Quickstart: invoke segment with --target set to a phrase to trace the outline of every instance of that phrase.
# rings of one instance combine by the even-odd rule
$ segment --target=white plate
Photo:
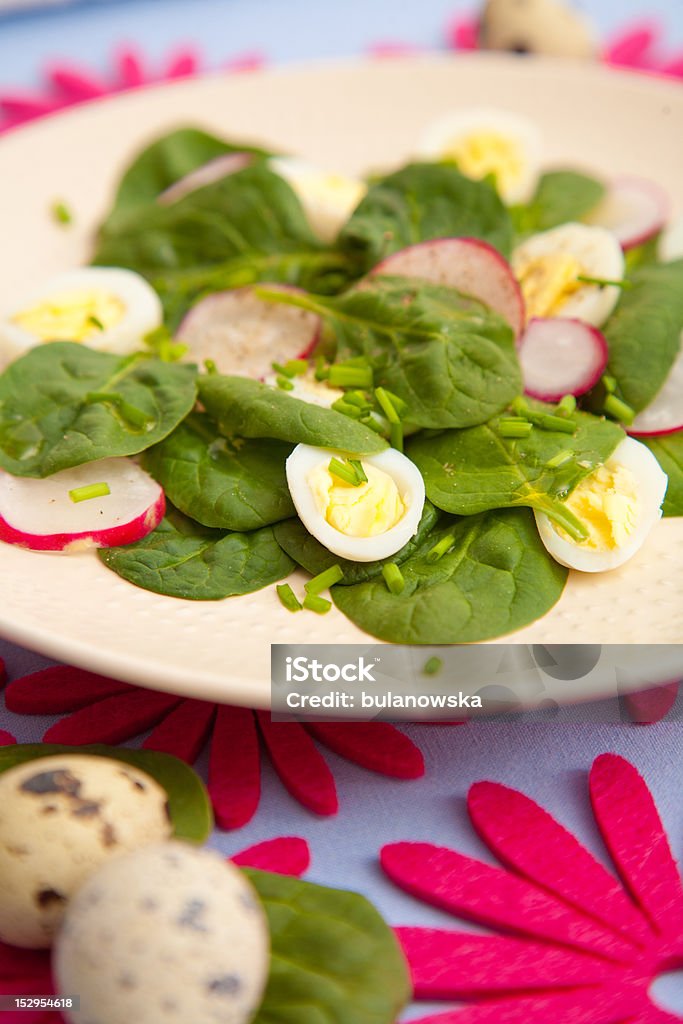
[[[72,110],[6,136],[0,144],[0,307],[9,304],[18,289],[87,259],[94,226],[107,209],[116,180],[134,152],[152,136],[183,123],[197,123],[219,133],[260,141],[349,173],[390,166],[408,157],[426,121],[460,105],[504,105],[534,117],[544,133],[547,161],[577,164],[607,174],[628,172],[655,178],[683,209],[683,94],[665,82],[591,66],[482,55],[323,65],[228,77],[220,76],[153,87]],[[198,697],[265,706],[269,699],[269,646],[271,642],[365,642],[369,639],[335,610],[325,617],[287,614],[275,597],[274,588],[221,602],[183,602],[138,590],[106,570],[93,555],[70,557],[35,554],[0,544],[0,631],[5,637],[62,660],[145,685]],[[550,614],[512,637],[516,643],[679,643],[683,636],[683,519],[662,522],[638,557],[621,570],[598,577],[572,575],[562,599]],[[609,692],[608,681],[594,678],[582,685],[558,682],[554,697],[567,701]],[[68,231],[54,225],[48,211],[57,197],[74,209],[77,223]],[[665,681],[654,667],[650,683]]]

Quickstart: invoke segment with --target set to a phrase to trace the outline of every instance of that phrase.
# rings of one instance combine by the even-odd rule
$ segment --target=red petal
[[[226,63],[225,68],[228,72],[239,73],[257,71],[264,67],[266,60],[265,56],[261,52],[256,51],[245,53],[233,58]]]
[[[590,793],[595,817],[606,845],[621,875],[634,898],[659,931],[672,931],[679,935],[683,918],[683,890],[678,870],[664,829],[652,796],[643,779],[633,765],[618,755],[606,754],[596,758],[590,776]]]
[[[640,66],[645,59],[650,48],[655,42],[658,31],[654,25],[648,23],[634,27],[622,34],[610,44],[604,58],[611,63]]]
[[[447,34],[447,41],[450,48],[458,50],[475,50],[479,48],[479,21],[475,18],[464,19],[459,17],[449,28]]]
[[[546,993],[530,996],[487,1001],[477,1005],[420,1018],[411,1024],[630,1024],[628,997],[617,999],[615,993],[587,988],[566,992]]]
[[[660,69],[661,73],[667,75],[678,78],[683,78],[683,54],[682,54],[666,62]]]
[[[272,722],[270,712],[257,712],[259,723],[273,764],[282,782],[293,797],[303,805],[315,813],[322,815],[334,815],[338,809],[338,801],[334,779],[328,766],[304,728],[297,722]]]
[[[471,786],[468,796],[468,810],[476,830],[501,861],[535,883],[626,937],[630,934],[638,944],[650,941],[651,934],[645,920],[636,910],[619,882],[579,843],[577,839],[536,803],[522,793],[497,783],[481,782]]]
[[[16,740],[14,736],[8,732],[4,730],[0,730],[0,746],[7,745],[15,744]]]
[[[4,659],[0,656],[0,688],[2,688],[6,682],[7,678],[6,665]]]
[[[143,732],[157,723],[169,711],[178,704],[181,698],[176,696],[142,689],[134,689],[129,692],[118,694],[81,709],[51,726],[44,735],[43,741],[48,742],[80,745],[94,743],[121,743]]]
[[[254,845],[230,858],[238,866],[249,867],[284,875],[299,877],[306,872],[310,864],[310,849],[305,839],[297,837],[281,837]]]
[[[459,916],[486,925],[581,949],[610,960],[628,962],[636,955],[633,947],[548,894],[514,875],[444,848],[422,843],[398,843],[384,847],[381,853],[381,864],[387,875],[404,890],[421,900]]]
[[[52,99],[44,99],[27,94],[15,93],[0,95],[0,108],[10,118],[19,122],[44,116],[61,108],[64,104]]]
[[[200,62],[199,55],[192,49],[183,49],[172,56],[170,60],[164,76],[169,79],[174,79],[192,75],[197,72]]]
[[[106,95],[109,91],[106,85],[100,81],[91,72],[64,65],[60,65],[48,70],[48,77],[53,87],[58,92],[70,103],[76,103],[100,97]]]
[[[56,665],[19,678],[9,684],[6,691],[6,702],[8,709],[20,714],[58,714],[79,709],[107,697],[135,689],[128,684],[67,665]]]
[[[260,798],[260,751],[254,713],[249,709],[225,706],[218,706],[210,753],[208,780],[208,790],[213,803],[217,824],[224,829],[238,828],[250,821],[257,809]]]
[[[46,950],[33,950],[20,948],[0,941],[0,979],[5,980],[20,978],[31,978],[37,975],[49,974],[50,966],[50,953]]]
[[[191,764],[196,760],[208,737],[216,708],[215,704],[189,699],[184,700],[168,713],[142,744],[143,748],[169,753]]]
[[[520,940],[427,928],[400,928],[397,933],[410,967],[416,999],[459,999],[497,993],[595,984],[615,975],[617,969],[603,961],[556,947]]]
[[[308,731],[337,754],[365,768],[387,776],[405,779],[414,779],[424,775],[425,767],[421,751],[407,736],[388,723],[378,722],[354,723],[355,724],[318,722],[307,724]]]
[[[630,694],[624,697],[624,702],[633,721],[638,724],[652,724],[664,719],[675,703],[678,695],[679,682],[673,682],[666,685],[650,689],[640,693]]]
[[[125,89],[139,87],[145,83],[145,75],[141,57],[137,51],[129,47],[124,47],[117,52],[115,56],[115,62],[120,86]]]

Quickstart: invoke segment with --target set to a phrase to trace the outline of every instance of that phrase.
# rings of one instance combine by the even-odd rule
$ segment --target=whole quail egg
[[[594,33],[590,24],[583,14],[572,5],[561,0],[486,0],[480,23],[480,43],[483,48],[564,57],[591,58],[596,55],[597,47]]]

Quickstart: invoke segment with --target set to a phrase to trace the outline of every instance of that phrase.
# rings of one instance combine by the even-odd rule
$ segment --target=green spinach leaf
[[[382,578],[348,587],[334,586],[330,592],[337,607],[360,628],[383,641],[412,644],[451,644],[484,641],[519,629],[545,614],[560,599],[567,577],[567,569],[555,562],[542,545],[531,512],[526,509],[507,509],[454,520],[440,527],[431,537],[435,544],[448,535],[453,535],[454,547],[435,563],[428,560],[426,546],[410,557],[400,567],[406,585],[400,594],[391,593]]]
[[[307,308],[324,318],[327,344],[332,343],[339,357],[364,356],[373,368],[375,385],[388,388],[406,403],[405,420],[418,426],[434,429],[464,427],[482,423],[506,407],[523,387],[510,326],[476,300],[447,287],[401,277],[379,275],[341,295],[330,299],[305,294],[259,290],[265,296],[275,301]]]
[[[193,407],[196,396],[196,367],[157,360],[142,353],[123,357],[94,351],[83,345],[70,342],[52,342],[34,348],[10,365],[0,377],[0,465],[16,476],[43,477],[63,469],[106,457],[135,455],[166,437]]]
[[[227,532],[203,527],[171,508],[156,530],[143,539],[128,546],[99,550],[98,555],[104,564],[123,578],[144,589],[169,596],[193,600],[217,600],[258,590],[287,576],[295,564],[276,543],[271,527],[266,527],[249,533]]]
[[[623,290],[618,305],[603,329],[609,348],[609,373],[616,379],[621,397],[636,411],[640,411],[650,403],[663,385],[679,352],[683,327],[683,259],[665,264],[645,265],[635,270],[629,279],[633,287]]]
[[[542,174],[535,194],[529,205],[516,207],[511,211],[517,233],[523,235],[545,231],[568,222],[579,221],[596,206],[605,193],[605,187],[603,183],[582,173],[570,170],[557,170]]]
[[[389,562],[400,564],[412,555],[425,541],[439,520],[440,512],[427,500],[416,533],[402,549],[386,559],[369,562],[357,562],[337,557],[308,532],[301,521],[296,517],[277,524],[274,528],[275,538],[286,553],[300,565],[314,576],[335,565],[339,565],[344,574],[340,585],[350,585],[372,579],[380,575],[383,565]]]
[[[267,914],[271,937],[271,961],[270,974],[263,1002],[254,1019],[254,1024],[393,1024],[410,997],[410,986],[406,964],[393,931],[365,898],[355,893],[327,888],[288,877],[246,869],[247,877],[255,887]]]
[[[339,235],[339,244],[354,262],[358,261],[363,272],[369,270],[390,254],[412,244],[441,237],[470,236],[487,241],[507,257],[512,243],[512,224],[508,213],[492,184],[482,181],[474,181],[464,176],[451,164],[417,163],[410,164],[373,184]]]
[[[571,532],[577,527],[573,516],[562,501],[586,475],[607,459],[624,435],[618,424],[584,413],[575,413],[577,428],[574,435],[535,427],[527,437],[513,440],[502,437],[498,431],[499,420],[465,430],[445,432],[434,438],[417,437],[409,443],[408,453],[423,474],[428,497],[438,507],[455,514],[470,515],[498,508],[528,506],[545,513]],[[560,466],[547,465],[549,461],[562,452],[572,453],[570,458]],[[536,410],[544,407],[536,403]]]
[[[294,515],[294,507],[286,481],[285,462],[292,449],[291,445],[277,440],[265,439],[226,438],[207,414],[192,413],[164,441],[145,452],[144,466],[160,484],[173,505],[205,526],[236,531],[247,531],[271,524]]]
[[[168,794],[168,808],[175,836],[198,843],[204,842],[211,833],[213,826],[213,815],[207,791],[201,779],[191,767],[177,757],[164,753],[148,750],[138,750],[100,744],[74,747],[64,745],[39,743],[35,744],[19,744],[0,747],[0,774],[16,765],[49,756],[65,754],[83,754],[106,757],[132,765],[154,778]]]
[[[640,438],[654,454],[658,460],[661,467],[668,477],[668,485],[663,508],[664,517],[672,517],[683,516],[683,431],[679,431],[674,434],[650,438]]]
[[[217,422],[220,430],[229,437],[254,438],[274,438],[294,444],[303,443],[319,447],[332,448],[355,454],[373,454],[387,447],[386,441],[369,428],[341,413],[291,397],[286,392],[247,378],[212,374],[199,378],[200,399],[207,411]]]

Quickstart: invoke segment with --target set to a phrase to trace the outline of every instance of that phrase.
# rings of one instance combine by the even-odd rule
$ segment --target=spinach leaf
[[[106,457],[134,455],[161,440],[189,413],[196,399],[196,366],[167,363],[140,353],[125,357],[97,352],[83,345],[70,342],[53,342],[35,347],[10,365],[0,377],[0,465],[16,476],[43,477],[63,469]]]
[[[498,508],[526,506],[542,511],[571,532],[578,525],[562,501],[584,477],[607,459],[624,435],[618,424],[584,413],[576,413],[574,417],[577,427],[574,435],[535,427],[527,437],[512,440],[501,437],[498,431],[499,420],[465,430],[445,432],[434,438],[417,437],[408,444],[408,453],[423,474],[428,497],[438,507],[455,514],[470,515]],[[548,462],[561,452],[571,452],[571,459],[559,466],[549,466]],[[536,409],[545,408],[539,403],[535,403]]]
[[[529,234],[544,231],[566,223],[579,220],[597,205],[605,193],[605,187],[603,183],[582,173],[570,170],[557,170],[542,174],[535,194],[529,205],[516,207],[511,211],[517,234]]]
[[[440,512],[427,500],[416,533],[404,547],[388,558],[369,562],[357,562],[340,558],[331,552],[309,533],[298,518],[293,518],[277,524],[274,528],[275,538],[287,554],[314,576],[335,565],[339,565],[344,574],[343,579],[339,585],[346,586],[372,579],[380,575],[383,565],[389,562],[400,564],[412,555],[425,541],[440,518]]]
[[[362,271],[369,270],[391,253],[418,242],[442,237],[469,236],[487,241],[507,257],[512,243],[512,224],[508,213],[492,184],[482,181],[474,181],[462,175],[453,164],[415,163],[407,166],[373,184],[339,235],[339,244],[353,261],[359,261]]]
[[[453,549],[434,563],[427,560],[428,547],[423,547],[400,566],[406,587],[399,595],[390,592],[382,578],[348,587],[334,586],[331,591],[335,605],[361,629],[384,641],[413,644],[450,644],[483,641],[517,630],[545,614],[560,599],[567,577],[567,569],[555,562],[542,545],[531,513],[526,509],[508,509],[450,521],[431,536],[435,544],[450,533],[454,539]]]
[[[683,430],[672,434],[659,437],[647,438],[639,438],[653,453],[659,462],[662,469],[668,476],[668,485],[663,508],[664,517],[672,517],[683,516]]]
[[[160,484],[173,505],[205,526],[238,531],[252,530],[295,515],[285,475],[285,461],[292,449],[290,445],[277,440],[265,439],[225,438],[207,414],[192,413],[164,441],[145,452],[144,466]]]
[[[325,322],[325,343],[333,342],[338,356],[364,356],[374,369],[374,384],[386,387],[406,402],[405,421],[426,428],[464,427],[482,423],[507,406],[523,387],[510,326],[476,300],[447,287],[401,277],[378,275],[339,296],[329,299],[299,293],[258,290],[273,301],[299,306],[319,314]]]
[[[171,508],[157,529],[141,540],[129,546],[98,550],[98,555],[104,564],[123,578],[144,589],[169,596],[193,600],[217,600],[258,590],[287,576],[295,565],[276,542],[271,528],[267,527],[248,533],[226,532],[203,527]]]
[[[294,444],[301,443],[359,454],[371,454],[387,448],[387,442],[371,429],[341,413],[291,397],[286,392],[247,378],[211,374],[200,378],[200,399],[207,411],[217,422],[220,430],[229,437],[236,436],[244,438],[274,438]]]
[[[16,765],[49,756],[65,754],[83,754],[106,757],[132,765],[154,778],[167,791],[169,813],[176,837],[200,843],[207,839],[213,829],[213,814],[206,789],[201,779],[191,767],[177,757],[164,753],[144,749],[138,750],[100,744],[74,747],[65,745],[37,743],[33,744],[19,744],[0,747],[0,774]]]
[[[637,268],[630,277],[632,287],[623,290],[618,305],[603,329],[609,348],[609,373],[616,378],[621,397],[637,412],[649,404],[663,385],[679,351],[683,329],[683,258],[672,263],[647,265]]]
[[[405,961],[393,932],[370,903],[358,894],[315,885],[293,878],[246,869],[246,874],[255,888],[267,914],[271,938],[271,958],[270,975],[262,1004],[254,1019],[254,1024],[392,1024],[410,997],[410,986]]]

